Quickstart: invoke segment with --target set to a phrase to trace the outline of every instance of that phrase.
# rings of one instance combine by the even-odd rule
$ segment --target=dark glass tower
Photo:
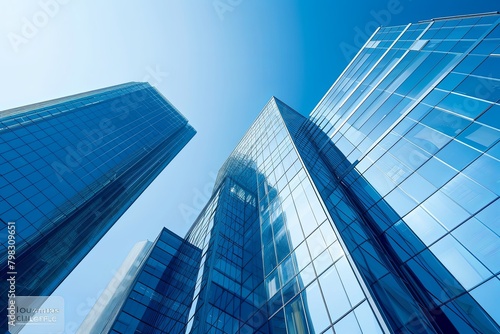
[[[153,243],[149,241],[143,241],[136,244],[131,251],[108,285],[98,299],[80,327],[78,333],[84,334],[87,333],[101,333],[109,329],[109,319],[114,319],[130,292],[132,284],[137,276],[140,269],[145,260],[151,252]]]
[[[185,294],[193,295],[188,316],[182,315],[178,331],[169,332],[162,321],[153,323],[148,317],[129,317],[112,333],[129,333],[153,326],[160,333],[257,333],[264,334],[289,333],[368,334],[377,333],[498,333],[500,320],[498,301],[500,297],[500,224],[497,216],[500,209],[500,15],[495,13],[437,19],[403,26],[379,28],[308,117],[304,117],[273,97],[220,170],[211,199],[184,239],[201,251],[194,288]],[[162,308],[157,319],[175,318],[175,308]],[[127,314],[139,314],[145,304],[137,299]]]
[[[129,83],[121,85],[15,109],[0,112],[0,187],[1,191],[0,214],[2,245],[2,275],[7,272],[6,263],[7,222],[16,222],[16,296],[39,296],[50,295],[63,280],[194,135],[195,131],[184,117],[155,89],[146,83]],[[8,293],[2,289],[2,301]]]
[[[144,243],[136,245],[122,266],[121,281],[107,287],[77,332],[82,334],[116,332],[127,333],[155,333],[161,327],[164,333],[178,333],[185,325],[192,300],[195,280],[199,266],[201,254],[199,249],[168,230],[164,228],[154,243],[150,245]]]

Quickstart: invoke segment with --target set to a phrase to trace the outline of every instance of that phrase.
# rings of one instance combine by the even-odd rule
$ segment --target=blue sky
[[[145,239],[154,240],[164,225],[182,236],[208,199],[216,172],[268,100],[273,95],[305,115],[309,114],[377,25],[398,25],[435,17],[500,10],[497,0],[454,1],[406,0],[301,0],[149,0],[145,1],[49,0],[0,0],[0,43],[1,89],[0,110],[6,109],[130,81],[148,81],[159,89],[189,120],[199,133],[116,224],[54,294],[65,297],[67,333],[73,333],[135,243]]]

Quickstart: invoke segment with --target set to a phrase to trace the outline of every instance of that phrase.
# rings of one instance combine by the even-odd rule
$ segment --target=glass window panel
[[[467,117],[474,118],[480,114],[490,106],[490,103],[485,102],[477,99],[470,98],[466,96],[456,94],[452,92],[444,99],[437,105],[440,107]],[[476,86],[471,86],[472,84],[467,79],[456,88],[456,92],[470,96],[480,98],[486,97],[491,98],[491,95],[486,93],[477,93],[481,90]]]
[[[445,234],[446,230],[433,218],[423,209],[420,207],[418,207],[405,217],[404,220],[406,223],[421,240],[428,246]]]
[[[425,209],[443,225],[446,229],[451,230],[459,224],[469,217],[469,214],[461,207],[440,191],[438,191],[430,197],[424,202],[422,204]]]
[[[498,220],[498,212],[500,212],[500,199],[498,199],[491,204],[490,204],[476,215],[477,220],[478,219],[485,225],[498,235],[500,236],[500,224]]]
[[[401,183],[399,187],[413,198],[418,202],[422,202],[434,192],[436,191],[436,187],[429,182],[417,173],[414,173],[408,178],[403,182]]]
[[[433,157],[427,161],[417,172],[424,177],[424,178],[430,182],[436,187],[440,187],[449,181],[452,177],[456,175],[457,171],[453,169],[436,158]]]
[[[471,123],[471,121],[451,113],[446,112],[438,109],[433,109],[428,115],[421,120],[421,124],[422,123],[438,131],[451,137],[453,137],[460,132],[467,126]],[[454,111],[452,108],[450,111]]]
[[[495,104],[476,120],[479,122],[492,127],[496,129],[500,129],[500,117],[497,116],[500,114],[500,105],[496,104]]]
[[[455,89],[456,92],[480,99],[492,102],[497,102],[500,98],[500,86],[497,80],[491,79],[491,74],[489,74],[488,77],[482,77],[470,76],[466,77],[462,83]],[[468,107],[469,111],[475,110],[479,111],[481,109],[489,104],[483,101],[476,100],[476,102],[468,101],[464,101],[461,105],[465,107]],[[473,117],[472,115],[477,115],[475,111],[470,115]]]
[[[487,278],[491,276],[491,273],[460,244],[456,239],[449,235],[439,241],[434,245],[429,248],[436,256],[464,287],[466,289],[470,289],[483,281]]]
[[[277,258],[278,262],[282,261],[291,251],[290,246],[288,241],[287,232],[286,228],[283,225],[277,232],[275,229],[275,236],[276,250]],[[281,218],[278,220],[282,220]]]
[[[262,230],[262,241],[264,245],[265,245],[271,242],[272,244],[273,240],[273,237],[272,230],[271,226],[269,222],[270,222],[269,216],[265,217],[263,217],[262,222],[261,228]]]
[[[460,242],[476,257],[487,267],[494,273],[500,272],[500,239],[497,235],[476,219],[474,217],[459,227],[452,233],[457,239]]]
[[[468,55],[468,56],[464,58],[454,70],[454,72],[467,73],[467,74],[472,73],[477,66],[482,62],[483,62],[486,57],[477,55]],[[465,75],[461,78],[465,79]]]
[[[421,125],[417,125],[414,129],[410,131],[406,138],[411,141],[416,145],[420,147],[424,150],[431,154],[435,153],[449,142],[452,139],[448,136],[431,128]]]
[[[304,193],[301,193],[297,198],[293,192],[294,200],[301,225],[306,236],[308,236],[318,225],[314,217],[314,215]]]
[[[416,123],[413,119],[413,111],[406,117],[402,119],[394,129],[386,136],[382,139],[374,149],[378,149],[382,154],[384,151],[382,147],[389,149],[393,144],[401,138],[400,136],[404,136]],[[369,157],[372,154],[373,150],[371,150]],[[414,108],[414,110],[418,108]]]
[[[292,280],[283,287],[282,291],[283,301],[285,304],[297,294],[300,290],[299,286],[295,278]]]
[[[280,266],[281,280],[283,285],[287,283],[294,275],[295,277],[295,271],[293,263],[293,260],[291,256],[289,256],[282,262]]]
[[[312,263],[310,263],[307,267],[302,270],[298,275],[297,278],[301,287],[301,288],[305,287],[316,278],[316,274]]]
[[[484,151],[488,149],[500,139],[500,131],[482,125],[478,123],[475,123],[470,126],[462,133],[458,137],[457,139],[478,149]]]
[[[337,241],[336,241],[329,247],[329,251],[331,255],[334,262],[341,258],[344,254],[344,252],[339,242]]]
[[[279,271],[275,270],[266,278],[266,285],[268,296],[270,297],[274,296],[281,287],[280,281],[278,276],[278,272]]]
[[[338,268],[338,272],[352,306],[354,306],[364,299],[365,296],[353,271],[347,259],[347,257],[343,257],[334,265]]]
[[[304,309],[300,295],[295,300],[288,304],[285,308],[285,312],[287,328],[287,334],[301,334],[308,333],[306,318],[304,313]]]
[[[420,73],[425,73],[425,74],[415,87],[408,93],[408,97],[412,98],[416,98],[422,93],[431,85],[433,84],[436,78],[449,64],[453,60],[459,56],[457,55],[449,54],[445,54],[443,58],[438,63],[437,61],[427,68],[426,70],[422,70],[422,67],[419,67],[419,70],[411,74],[417,78],[422,74]],[[428,59],[435,54],[431,54]],[[417,77],[415,73],[418,73]],[[425,72],[430,71],[427,73]]]
[[[485,58],[485,59],[474,71],[469,73],[485,77],[491,77],[495,78],[500,79],[500,71],[499,73],[500,65],[500,57],[496,56],[490,56]]]
[[[333,266],[323,274],[320,276],[319,280],[321,288],[323,292],[328,309],[331,318],[334,322],[340,318],[344,314],[351,309],[349,301],[345,291],[343,287],[335,266]]]
[[[494,192],[498,195],[500,195],[500,162],[486,155],[482,155],[462,172],[485,187]]]
[[[367,301],[365,301],[359,306],[354,310],[354,312],[359,322],[363,334],[381,334],[383,333],[377,320],[374,314]]]
[[[388,175],[382,171],[374,165],[362,174],[369,181],[371,186],[381,195],[379,196],[384,196],[392,190],[396,185],[393,180],[399,180],[401,173],[403,173],[401,170],[397,169],[397,166],[395,166],[394,170]]]
[[[306,314],[308,315],[308,319],[310,319],[309,325],[310,333],[320,333],[330,325],[329,319],[321,292],[318,284],[315,280],[302,294],[302,298],[305,306]]]
[[[328,250],[326,250],[313,261],[316,272],[319,275],[329,267],[333,262],[330,254]]]
[[[320,223],[326,219],[326,216],[322,206],[320,203],[319,199],[310,182],[306,181],[303,182],[304,191],[307,197],[317,223],[319,224]]]
[[[433,76],[428,73],[443,59],[444,55],[443,54],[435,53],[430,53],[427,57],[421,64],[420,68],[419,66],[420,71],[413,71],[409,77],[400,85],[395,92],[404,96],[408,94],[412,89],[414,87],[422,81],[422,79],[431,77]],[[432,48],[432,43],[427,43],[424,49]],[[416,97],[413,94],[412,97]]]
[[[337,238],[333,229],[329,221],[325,221],[320,227],[320,229],[324,238],[325,241],[328,246],[330,245],[337,240]]]
[[[394,190],[385,197],[385,201],[389,204],[394,211],[396,211],[399,216],[404,216],[410,211],[414,209],[417,204],[414,200],[400,189],[397,186]]]
[[[486,55],[490,55],[490,53],[498,47],[498,41],[494,40],[484,40],[471,52],[474,54]]]
[[[293,202],[291,197],[289,197],[285,200],[283,210],[283,216],[286,222],[286,225],[289,231],[290,241],[293,247],[295,247],[303,241],[304,237],[299,219],[294,207]]]
[[[410,174],[411,170],[417,169],[419,167],[428,160],[431,156],[427,152],[403,138],[391,149],[391,153],[395,155],[398,159],[405,164],[411,168],[408,168],[403,165],[399,166],[401,170],[397,169],[392,171],[393,175],[399,176],[398,180]],[[425,143],[420,140],[420,145],[428,150],[430,150],[434,145],[431,143]],[[422,125],[417,125],[416,128],[422,128]],[[394,179],[394,176],[391,177]]]
[[[334,329],[336,334],[363,334],[360,328],[354,313],[352,312],[351,312],[337,323],[334,325]]]
[[[451,52],[461,53],[465,53],[474,43],[473,41],[465,41],[461,40],[463,41],[458,41],[456,45],[451,49]]]
[[[318,229],[308,237],[307,242],[311,255],[313,259],[315,258],[324,251],[327,247],[327,246],[322,236],[321,231],[322,230]]]
[[[284,311],[280,310],[277,314],[272,317],[269,322],[270,332],[271,333],[286,333],[286,329]],[[267,329],[265,332],[267,333]]]
[[[461,170],[481,154],[478,150],[473,149],[466,145],[455,140],[450,141],[443,149],[436,154],[436,157],[440,159],[454,168],[460,171]]]
[[[456,327],[460,332],[471,332],[473,331],[479,333],[499,333],[498,326],[492,325],[492,321],[480,306],[479,308],[477,303],[469,293],[466,293],[456,298],[456,305],[460,305],[463,316],[460,318],[456,312],[458,308],[449,304],[441,308],[452,321],[457,324]],[[473,325],[466,321],[469,319],[476,319]]]
[[[500,26],[496,26],[496,28],[495,28],[490,32],[486,38],[489,39],[496,38],[500,38]]]
[[[475,213],[497,197],[485,188],[473,181],[469,178],[462,174],[459,174],[446,184],[442,189],[443,192],[469,212]]]
[[[300,271],[305,267],[311,262],[311,260],[307,246],[305,242],[298,247],[296,249],[294,253],[299,271]]]
[[[500,307],[498,307],[498,296],[500,296],[500,280],[496,278],[493,278],[479,286],[469,293],[478,301],[478,303],[482,306],[497,323],[500,324]]]
[[[265,273],[266,275],[270,273],[277,265],[276,257],[274,247],[274,243],[272,242],[268,242],[264,247],[264,263]]]

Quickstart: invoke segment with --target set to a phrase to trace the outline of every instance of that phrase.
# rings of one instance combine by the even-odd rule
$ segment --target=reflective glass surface
[[[303,148],[306,163],[354,259],[370,289],[381,304],[381,312],[387,315],[392,331],[445,332],[496,332],[500,331],[497,312],[492,310],[491,301],[482,294],[487,283],[496,299],[500,297],[496,284],[500,263],[500,243],[498,218],[490,215],[495,209],[500,189],[498,143],[500,138],[499,93],[500,82],[499,61],[499,15],[493,14],[434,20],[405,26],[380,28],[355,58],[312,113],[303,138],[297,140]],[[396,293],[413,308],[413,316],[405,315],[390,299]],[[358,331],[353,317],[347,317],[334,329],[351,328],[354,333]],[[356,217],[349,216],[339,205],[345,197],[349,198]],[[333,182],[319,175],[322,169],[334,172]],[[318,149],[318,154],[311,154],[311,140]],[[392,287],[382,282],[390,278],[396,285]]]
[[[166,229],[163,229],[138,270],[133,274],[134,280],[130,287],[121,286],[122,295],[113,315],[99,321],[101,327],[93,327],[91,332],[100,333],[151,333],[155,332],[172,333],[180,333],[186,322],[189,312],[189,307],[192,301],[196,275],[198,271],[201,255],[201,250]]]
[[[294,333],[496,333],[500,331],[499,316],[495,302],[500,296],[498,275],[500,267],[499,187],[500,127],[498,90],[500,79],[498,63],[500,14],[485,14],[433,20],[401,26],[380,28],[360,51],[307,119],[274,97],[270,100],[220,170],[211,199],[184,239],[202,251],[189,313],[181,333],[257,333],[261,334]]]
[[[18,287],[16,295],[50,295],[54,290],[112,226],[125,211],[196,133],[183,116],[155,89],[146,83],[130,83],[15,109],[0,112],[0,194],[0,233],[2,240],[3,260],[7,254],[7,222],[16,222],[16,263]]]

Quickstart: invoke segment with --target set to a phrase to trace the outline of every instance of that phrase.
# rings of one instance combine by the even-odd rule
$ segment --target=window
[[[453,236],[448,235],[429,248],[462,285],[466,289],[470,289],[492,275],[467,249],[465,249]]]
[[[420,51],[428,42],[428,40],[417,40],[411,45],[410,50],[416,51]]]
[[[310,321],[309,323],[310,333],[321,333],[326,327],[330,326],[330,322],[319,286],[316,280],[302,293],[302,297],[305,307],[306,312],[309,316]]]

